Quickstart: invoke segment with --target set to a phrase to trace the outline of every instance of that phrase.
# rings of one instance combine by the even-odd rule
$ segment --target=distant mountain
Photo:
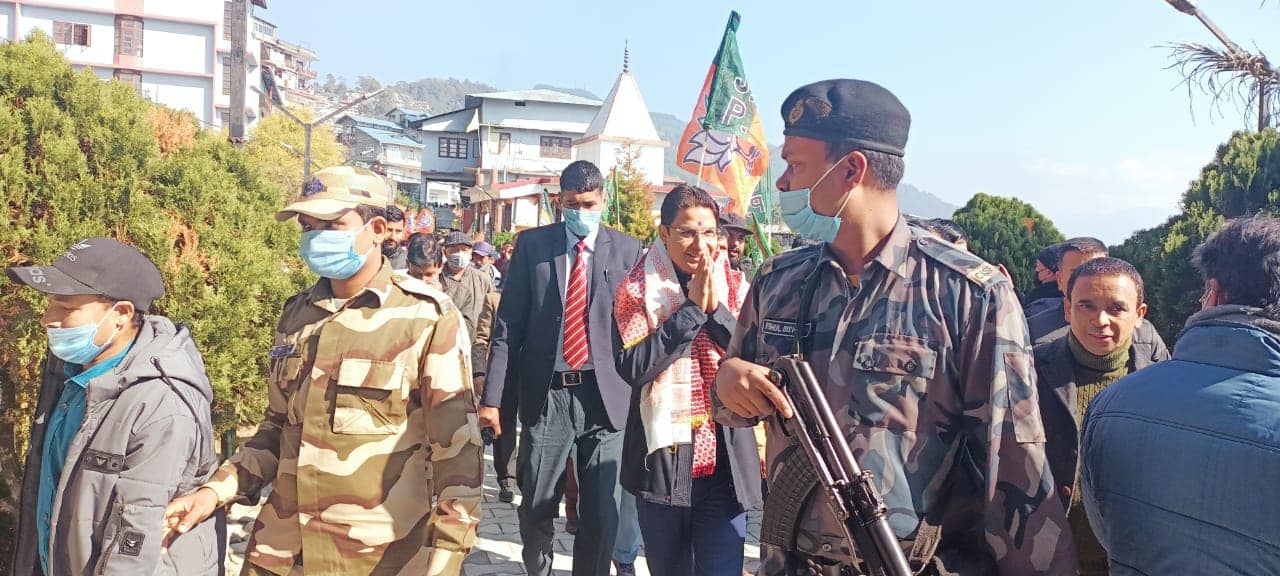
[[[921,190],[910,184],[904,183],[899,185],[898,190],[899,207],[902,212],[927,218],[950,218],[959,207],[946,202],[934,194]]]

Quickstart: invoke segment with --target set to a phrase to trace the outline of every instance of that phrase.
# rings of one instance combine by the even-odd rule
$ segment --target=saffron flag
[[[415,229],[417,232],[430,233],[435,233],[435,217],[430,207],[423,206],[418,213],[415,224]]]
[[[766,171],[769,155],[763,127],[746,79],[736,39],[740,18],[737,12],[731,12],[720,46],[707,75],[690,123],[686,127],[676,152],[680,168],[698,176],[699,181],[723,190],[730,198],[728,209],[740,215],[746,215],[751,196]]]

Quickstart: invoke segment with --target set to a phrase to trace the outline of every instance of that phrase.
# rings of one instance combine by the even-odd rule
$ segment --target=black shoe
[[[636,572],[634,563],[623,563],[616,561],[613,562],[617,576],[636,576]]]
[[[565,532],[571,535],[576,535],[578,524],[577,520],[567,520],[565,526]]]
[[[514,500],[514,494],[509,487],[507,482],[505,480],[499,482],[499,501],[503,503],[512,503]]]

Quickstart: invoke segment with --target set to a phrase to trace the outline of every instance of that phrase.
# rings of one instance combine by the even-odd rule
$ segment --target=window
[[[53,21],[53,33],[54,41],[59,44],[82,46],[90,46],[90,27],[86,24],[80,24],[65,22]]]
[[[231,67],[229,62],[224,58],[222,66],[222,86],[221,91],[223,95],[230,95],[231,89]]]
[[[222,110],[219,115],[220,121],[220,127],[224,128],[229,127],[230,121],[230,114],[229,110]]]
[[[235,8],[235,3],[231,1],[226,1],[224,4],[223,29],[223,39],[229,41],[232,39],[232,28],[234,24]]]
[[[442,158],[451,158],[464,159],[468,158],[468,150],[469,146],[467,140],[463,138],[440,137],[439,142],[439,147],[438,156]]]
[[[562,137],[542,136],[540,142],[540,156],[544,158],[571,159],[571,139],[566,137]]]
[[[122,82],[130,85],[140,92],[141,92],[141,75],[139,72],[128,70],[115,70],[114,74],[114,78]]]
[[[510,146],[511,133],[500,132],[488,132],[488,150],[490,154],[506,154]]]
[[[115,44],[115,54],[135,56],[139,57],[143,56],[143,21],[139,18],[132,16],[120,15],[116,16],[115,29],[116,33]]]

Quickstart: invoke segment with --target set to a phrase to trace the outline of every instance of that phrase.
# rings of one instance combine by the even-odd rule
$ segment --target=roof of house
[[[583,143],[596,139],[615,141],[633,141],[655,146],[666,146],[655,127],[634,76],[628,71],[624,71],[619,76],[607,98],[587,129],[582,139],[575,143]]]
[[[398,125],[389,121],[350,114],[346,114],[336,122],[340,122],[344,119],[349,119],[357,125],[361,126],[386,129],[384,130],[396,131],[400,129]]]
[[[518,101],[531,101],[588,106],[599,106],[603,103],[598,100],[587,98],[549,89],[535,89],[531,90],[503,91],[486,93],[470,94],[470,96],[477,98]]]
[[[478,109],[474,108],[466,108],[418,120],[411,123],[419,130],[429,132],[440,132],[463,133],[474,131],[478,126],[477,119]]]
[[[421,143],[403,134],[396,131],[378,129],[361,126],[355,128],[373,138],[381,144],[386,145],[390,144],[420,148],[424,147]]]
[[[425,118],[429,116],[429,114],[423,111],[409,108],[405,107],[396,107],[390,112],[401,111],[404,115],[416,117]]]

